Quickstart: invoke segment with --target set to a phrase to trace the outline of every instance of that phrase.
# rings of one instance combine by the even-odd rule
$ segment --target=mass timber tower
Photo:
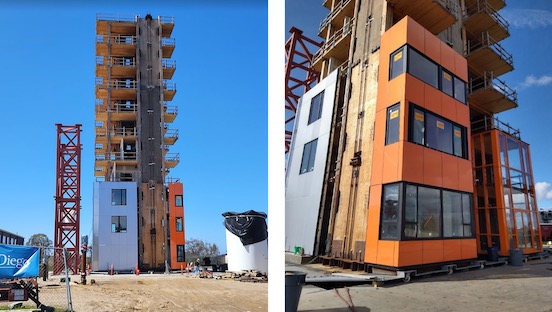
[[[138,16],[98,15],[96,23],[96,96],[95,111],[96,115],[95,134],[95,175],[100,182],[95,184],[94,203],[94,245],[98,239],[99,258],[92,259],[96,269],[101,270],[113,265],[115,270],[133,268],[157,270],[166,269],[171,257],[171,240],[169,226],[169,207],[174,195],[178,195],[182,207],[182,188],[169,188],[172,181],[166,184],[168,173],[179,163],[179,155],[168,151],[178,138],[178,131],[170,127],[177,114],[177,109],[171,102],[176,92],[175,84],[171,80],[175,71],[175,61],[170,59],[175,48],[175,41],[171,36],[175,20],[171,17],[153,17],[148,14],[143,18]],[[179,194],[168,194],[169,189],[179,190]],[[183,214],[179,220],[181,228]],[[182,258],[184,249],[180,250]]]
[[[320,76],[320,82],[308,89],[299,101],[286,171],[286,252],[302,247],[305,253],[344,267],[363,268],[379,267],[400,270],[441,265],[467,266],[480,257],[538,254],[543,250],[538,221],[529,145],[521,140],[520,132],[496,119],[498,113],[518,107],[516,92],[497,77],[513,70],[512,56],[498,43],[509,36],[508,23],[498,12],[507,4],[502,0],[325,0],[321,4],[330,11],[321,22],[318,35],[325,41],[316,52],[306,58],[309,62],[307,78]]]

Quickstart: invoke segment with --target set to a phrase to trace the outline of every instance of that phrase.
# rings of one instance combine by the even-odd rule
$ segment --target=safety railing
[[[96,20],[100,21],[103,20],[107,21],[128,22],[135,22],[139,19],[139,15],[133,14],[135,15],[127,14],[119,14],[101,13],[97,13],[96,16]]]
[[[175,39],[173,38],[161,38],[161,46],[164,47],[174,47],[175,45]]]
[[[479,0],[474,3],[470,5],[465,8],[464,16],[464,20],[465,20],[474,15],[481,12],[489,14],[495,21],[497,23],[502,27],[508,31],[509,25],[506,19],[501,16],[486,0]]]
[[[509,64],[513,66],[513,59],[512,55],[507,52],[503,47],[490,36],[488,32],[482,34],[481,42],[479,42],[472,40],[468,40],[467,46],[467,50],[466,55],[468,55],[477,50],[483,47],[489,47],[498,55]]]
[[[98,161],[107,161],[136,160],[137,158],[137,152],[133,151],[111,151],[113,152],[101,153],[95,153],[95,160]]]
[[[135,67],[136,65],[136,61],[134,57],[113,57],[107,58],[103,56],[96,56],[96,65],[99,66],[114,66],[131,67]]]
[[[179,153],[167,153],[165,156],[165,161],[170,162],[180,161],[179,160]]]
[[[119,90],[127,89],[132,90],[136,90],[138,86],[138,82],[135,80],[130,79],[122,80],[112,80],[107,83],[104,82],[102,77],[96,77],[95,84],[97,89],[104,89],[109,88]]]
[[[483,76],[471,79],[469,85],[469,94],[482,90],[495,90],[503,95],[511,101],[517,104],[517,92],[506,85],[506,83],[499,79],[495,77],[492,72],[485,72]]]
[[[313,57],[313,63],[315,63],[324,55],[331,49],[335,47],[340,40],[349,35],[350,35],[353,28],[354,18],[352,18],[349,22],[344,24],[344,26],[335,32],[327,41],[315,54]]]
[[[176,68],[176,60],[168,59],[162,59],[162,67],[165,68]]]
[[[158,20],[160,24],[174,24],[174,17],[170,16],[158,16]]]
[[[335,4],[335,5],[331,12],[324,18],[320,24],[319,31],[320,32],[326,27],[328,26],[335,16],[339,14],[346,6],[347,4],[351,2],[351,0],[342,0]]]
[[[96,38],[96,43],[99,44],[107,44],[107,43],[123,45],[135,45],[136,43],[137,37],[133,35],[114,35],[110,36],[104,35],[97,35]]]
[[[176,91],[176,83],[175,83],[171,81],[164,80],[162,86],[164,91]]]
[[[164,138],[167,139],[178,139],[178,129],[171,129],[165,128]]]
[[[519,139],[520,139],[520,130],[514,128],[507,123],[500,121],[497,117],[485,115],[471,122],[471,129],[472,133],[484,132],[489,130],[496,129],[506,133]]]
[[[138,108],[136,104],[132,104],[122,103],[120,104],[114,103],[112,107],[108,107],[103,105],[96,105],[96,113],[105,113],[109,112],[116,113],[136,113]]]
[[[164,107],[164,112],[165,114],[176,115],[178,112],[178,106],[174,105],[168,106],[170,105],[165,104]]]

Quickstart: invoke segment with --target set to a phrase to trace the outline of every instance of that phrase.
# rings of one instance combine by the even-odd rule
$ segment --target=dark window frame
[[[183,217],[175,217],[175,231],[178,232],[183,232]],[[179,219],[180,221],[180,227],[178,226],[179,224]]]
[[[183,195],[175,195],[175,207],[183,207]]]
[[[324,100],[324,90],[323,90],[311,99],[311,103],[310,108],[308,120],[308,125],[320,119],[322,115],[323,104]]]
[[[402,217],[401,209],[402,203],[402,197],[401,195],[402,191],[403,183],[391,183],[382,186],[382,197],[381,201],[380,222],[380,233],[379,231],[380,240],[400,240],[401,234],[401,228],[400,228]],[[385,197],[386,193],[385,191],[387,187],[388,188],[395,187],[397,188],[398,199],[397,197],[396,215],[389,218],[388,212],[386,208],[386,203],[387,201]],[[388,234],[384,229],[389,229],[389,225],[395,225],[395,233]]]
[[[302,174],[310,172],[314,170],[314,161],[315,163],[317,144],[318,138],[309,142],[304,145],[300,170],[299,174]]]
[[[409,104],[409,113],[408,136],[408,141],[411,143],[426,147],[443,153],[468,160],[467,139],[467,128],[450,120],[425,109],[411,102]],[[445,151],[440,149],[428,146],[429,142],[428,141],[428,114],[447,123],[451,126],[452,130],[450,141],[452,148],[451,154]],[[423,139],[424,144],[420,144],[414,140],[414,126],[416,117],[415,115],[416,111],[423,113],[424,124]],[[461,142],[460,146],[461,150],[461,156],[456,154],[455,135],[455,128],[460,129],[461,138]]]
[[[386,126],[385,141],[385,145],[393,144],[400,141],[400,127],[401,115],[400,102],[387,108],[386,113]],[[396,134],[396,136],[391,137],[390,126],[393,126]],[[397,108],[397,115],[391,119],[392,110]],[[393,123],[393,125],[390,124]]]
[[[112,216],[111,219],[111,232],[114,233],[127,233],[128,229],[128,223],[127,216]],[[124,219],[124,227],[122,222],[120,222]]]
[[[407,72],[407,62],[408,50],[407,45],[403,45],[403,46],[396,50],[392,53],[390,55],[389,78],[388,80],[391,80],[400,75],[406,72]],[[394,74],[395,65],[400,59],[401,69],[400,69],[395,73]],[[395,61],[396,56],[399,55],[400,53],[400,58]]]
[[[380,218],[379,240],[396,241],[440,240],[463,239],[475,238],[474,223],[474,214],[472,207],[473,194],[455,190],[402,181],[382,185],[382,192]],[[423,237],[419,236],[418,225],[420,221],[419,211],[420,207],[419,200],[419,189],[420,187],[439,191],[440,210],[439,229],[439,235],[435,237]],[[384,203],[385,197],[384,189],[388,186],[394,186],[398,184],[399,189],[398,208],[399,212],[398,223],[399,236],[395,239],[384,238],[382,234],[383,228]],[[458,212],[461,214],[463,235],[451,236],[444,236],[444,215],[443,192],[452,192],[460,195],[460,207]],[[416,211],[413,212],[414,220],[410,221],[409,216],[406,211],[407,207],[407,190],[410,186],[415,189],[416,197],[414,202]],[[414,225],[414,235],[407,236],[407,225]],[[409,215],[412,216],[412,210]],[[469,212],[469,217],[466,216]]]
[[[112,195],[111,200],[112,206],[123,206],[127,205],[127,198],[126,189],[112,189],[111,191]],[[116,197],[115,193],[120,193],[117,199],[117,197]]]
[[[185,245],[176,245],[176,256],[177,262],[185,262]]]

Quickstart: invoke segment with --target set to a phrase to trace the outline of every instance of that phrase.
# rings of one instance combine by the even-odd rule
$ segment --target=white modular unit
[[[112,266],[115,271],[125,271],[135,269],[138,259],[138,231],[137,208],[137,182],[94,182],[93,207],[93,233],[92,270],[97,271],[108,271]]]
[[[228,271],[256,270],[266,274],[268,273],[268,239],[253,244],[243,245],[239,237],[227,230],[226,231],[227,255]]]
[[[331,125],[336,92],[338,70],[334,70],[331,74],[303,95],[300,101],[296,117],[292,142],[286,170],[285,227],[285,237],[286,251],[294,251],[295,247],[302,247],[307,255],[313,254],[317,222],[321,200],[323,183],[329,144]],[[308,160],[312,165],[306,166]],[[312,115],[319,111],[318,116]],[[311,152],[309,148],[314,148]]]

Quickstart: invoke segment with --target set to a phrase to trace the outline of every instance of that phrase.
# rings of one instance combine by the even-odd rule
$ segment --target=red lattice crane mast
[[[320,73],[315,70],[311,67],[314,53],[309,52],[309,48],[318,50],[322,46],[323,42],[317,42],[304,36],[302,31],[294,27],[290,29],[291,36],[286,42],[285,47],[286,51],[285,76],[286,119],[285,124],[285,153],[289,153],[293,131],[293,122],[295,118],[298,102],[303,93],[309,90],[312,84],[319,81]],[[304,89],[300,88],[304,85]]]
[[[80,141],[81,125],[67,126],[56,124],[57,128],[57,148],[56,181],[55,210],[54,265],[54,274],[59,274],[63,272],[64,268],[64,261],[73,274],[78,274],[79,256],[80,201],[81,145]],[[62,254],[65,247],[66,255]]]

